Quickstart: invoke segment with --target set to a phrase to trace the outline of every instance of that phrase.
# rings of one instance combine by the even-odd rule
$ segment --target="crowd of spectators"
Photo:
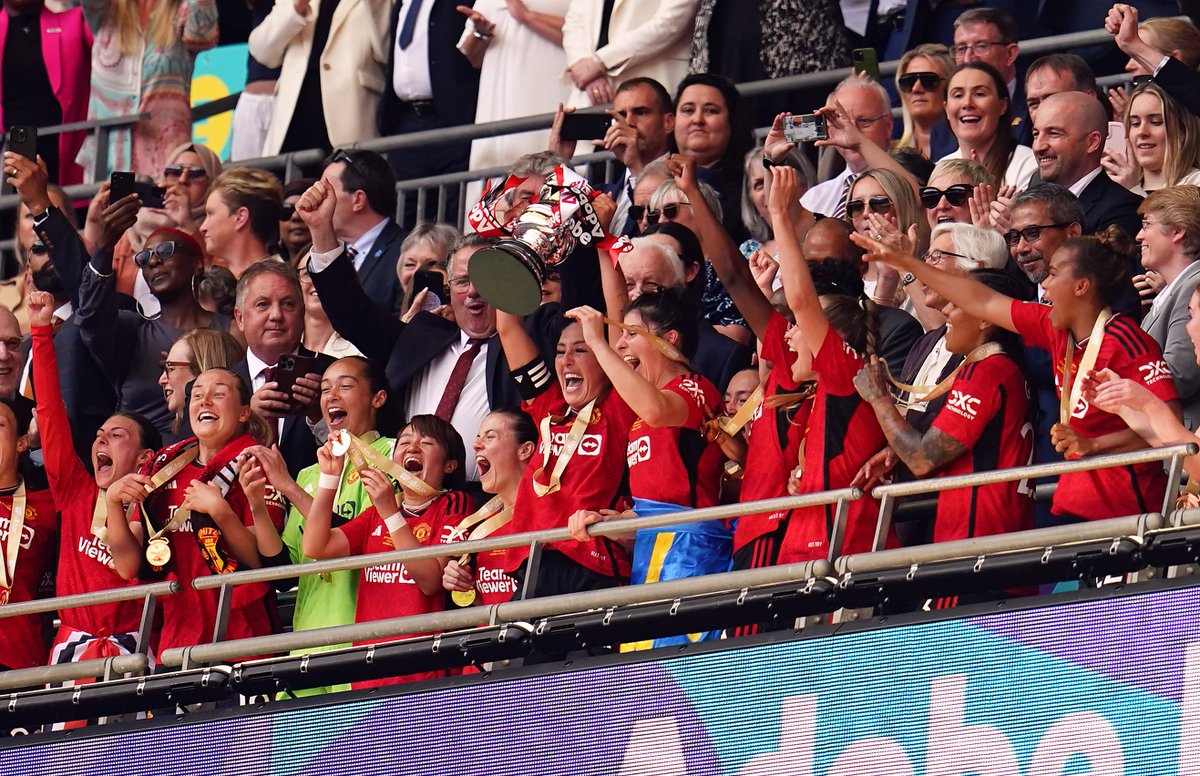
[[[285,0],[252,4],[251,83],[237,127],[248,156],[323,147],[331,152],[310,178],[290,179],[221,159],[189,138],[186,88],[193,54],[218,40],[212,0],[92,2],[55,12],[35,0],[7,0],[0,21],[2,121],[46,126],[87,117],[148,114],[111,138],[110,166],[150,177],[166,192],[160,208],[102,182],[77,230],[75,206],[57,185],[78,182],[95,151],[70,132],[39,143],[39,160],[4,152],[4,178],[18,195],[19,281],[0,290],[0,604],[172,577],[184,592],[165,599],[155,629],[155,652],[212,639],[218,594],[190,587],[198,576],[567,526],[574,538],[546,546],[531,577],[528,547],[299,577],[291,628],[306,629],[507,601],[530,586],[540,596],[827,557],[836,514],[833,504],[645,531],[618,540],[591,536],[597,522],[862,485],[869,493],[847,510],[843,554],[1157,511],[1168,481],[1158,464],[1063,475],[1052,498],[1035,503],[1032,483],[1016,482],[945,491],[934,507],[877,539],[875,483],[960,475],[1192,440],[1200,417],[1200,30],[1179,19],[1138,20],[1137,8],[1117,3],[1099,19],[1138,77],[1127,87],[1103,91],[1084,57],[1056,52],[1017,69],[1022,27],[996,7],[959,8],[942,38],[904,46],[893,85],[856,74],[838,83],[817,107],[826,135],[806,147],[788,139],[789,114],[775,114],[760,144],[750,130],[757,110],[727,78],[772,77],[845,65],[850,40],[907,41],[923,4],[890,2],[865,21],[855,2],[831,3],[734,3],[717,0],[481,0],[470,7],[439,0]],[[612,121],[592,145],[613,153],[622,172],[584,183],[600,227],[620,240],[577,245],[545,275],[540,306],[524,318],[501,311],[475,287],[470,265],[518,223],[538,221],[577,148],[562,130],[573,108],[605,106]],[[118,655],[134,649],[139,607],[116,604],[62,611],[52,641],[36,616],[9,618],[0,633],[0,670]],[[411,219],[398,208],[397,181],[468,169],[503,166],[463,232],[410,202]],[[558,110],[552,131],[403,148],[387,157],[352,145],[371,138]],[[283,628],[271,585],[237,586],[228,611],[227,639],[267,634]],[[804,38],[790,53],[765,38],[781,30]]]

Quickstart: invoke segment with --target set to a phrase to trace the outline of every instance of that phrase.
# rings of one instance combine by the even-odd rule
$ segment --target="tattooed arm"
[[[936,428],[931,428],[923,435],[916,431],[900,414],[893,400],[880,363],[876,357],[872,358],[860,371],[853,381],[861,397],[870,404],[892,449],[915,476],[922,477],[938,470],[961,456],[968,449],[955,438]]]

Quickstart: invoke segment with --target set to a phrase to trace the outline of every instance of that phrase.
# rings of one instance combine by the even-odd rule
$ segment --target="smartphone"
[[[852,66],[855,73],[864,73],[876,81],[880,81],[880,74],[876,50],[873,48],[860,48],[852,50]]]
[[[1118,121],[1108,122],[1108,134],[1105,143],[1105,150],[1114,156],[1118,157],[1123,159],[1127,157],[1127,141],[1125,128],[1122,122]]]
[[[135,181],[134,186],[134,190],[139,196],[141,200],[141,207],[146,208],[155,208],[160,209],[165,206],[165,189],[152,183]]]
[[[275,390],[291,396],[296,379],[302,377],[311,372],[317,372],[316,365],[317,360],[315,357],[296,354],[287,354],[280,356],[272,379],[277,385]],[[293,402],[288,414],[298,413],[302,408],[297,403]]]
[[[609,115],[602,113],[587,113],[576,112],[564,114],[560,136],[562,140],[599,140],[603,139],[612,123],[612,119]]]
[[[445,277],[440,271],[428,270],[419,270],[414,273],[412,279],[412,297],[414,298],[424,289],[429,290],[422,309],[431,310],[445,303],[449,298],[445,288]]]
[[[7,150],[20,155],[32,161],[36,161],[37,153],[37,127],[28,125],[17,125],[10,128],[7,138]]]
[[[790,115],[785,117],[784,134],[786,140],[793,143],[810,142],[817,140],[824,140],[828,137],[825,116],[818,114],[806,114],[802,115]]]
[[[116,202],[135,192],[135,176],[133,172],[117,171],[113,171],[110,177],[110,187],[109,202]]]
[[[1149,83],[1153,80],[1153,76],[1149,75],[1140,75],[1132,77],[1130,90],[1136,89]]]

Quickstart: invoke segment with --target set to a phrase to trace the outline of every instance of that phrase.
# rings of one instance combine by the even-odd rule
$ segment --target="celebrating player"
[[[434,415],[418,415],[400,432],[391,461],[352,440],[343,441],[341,433],[333,437],[318,451],[320,478],[304,530],[302,546],[305,556],[321,559],[412,549],[447,542],[456,524],[470,511],[468,498],[459,490],[465,482],[465,451],[460,435],[449,423]],[[362,569],[359,575],[355,622],[361,622],[442,611],[446,600],[441,581],[446,558],[429,558]],[[373,505],[338,528],[330,527],[334,501],[342,479],[347,455],[353,461],[357,455],[366,457],[355,465]],[[353,683],[355,689],[437,677],[441,672],[426,673]],[[402,498],[398,504],[391,474],[399,480]]]

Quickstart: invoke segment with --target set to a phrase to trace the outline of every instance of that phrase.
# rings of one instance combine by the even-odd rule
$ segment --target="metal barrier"
[[[213,641],[222,641],[228,621],[232,590],[236,586],[349,570],[355,570],[419,559],[449,557],[530,545],[532,566],[541,547],[547,544],[574,540],[566,527],[420,548],[317,561],[287,566],[260,568],[220,575],[201,576],[192,582],[196,590],[220,589],[216,627]],[[839,514],[845,514],[844,504],[862,497],[862,491],[856,487],[810,494],[728,505],[599,523],[588,528],[590,535],[598,537],[624,536],[645,528],[657,528],[692,522],[735,518],[743,514],[793,509],[839,503]]]
[[[897,499],[906,496],[931,494],[949,490],[1052,476],[1119,466],[1171,461],[1167,491],[1161,514],[1169,514],[1172,510],[1182,474],[1183,457],[1198,453],[1200,447],[1193,443],[1167,447],[1144,449],[1130,452],[991,471],[977,474],[930,478],[916,481],[879,486],[873,489],[871,495],[880,500],[879,515],[872,547],[875,552],[884,551],[887,537],[891,529],[892,515]]]
[[[384,153],[396,150],[426,147],[550,128],[555,114],[547,113],[485,123],[465,125],[365,140],[350,146]],[[834,70],[737,84],[739,91],[743,96],[750,97],[795,90],[831,87],[852,73],[849,69]],[[1058,51],[1110,42],[1112,38],[1102,29],[1092,31],[1045,37],[1020,42],[1022,56],[1037,56]],[[278,172],[287,180],[297,177],[301,166],[319,164],[327,153],[320,149],[310,149],[281,155],[238,161],[239,165],[258,167]],[[488,171],[471,172],[425,179],[431,188],[485,178]],[[74,198],[91,198],[99,188],[96,184],[68,187],[68,193]],[[0,196],[0,211],[15,209],[17,202],[15,195]],[[894,74],[898,66],[898,60],[879,63],[882,77]],[[107,121],[133,123],[131,118]],[[1120,82],[1127,79],[1122,76],[1114,76]],[[598,112],[598,108],[582,112]]]
[[[167,581],[15,603],[0,607],[0,620],[13,617],[61,611],[74,608],[142,599],[144,603],[134,653],[113,658],[91,660],[59,665],[38,667],[0,672],[0,691],[81,679],[109,678],[130,673],[143,673],[149,666],[149,642],[159,597],[179,593],[182,587],[175,581]]]

